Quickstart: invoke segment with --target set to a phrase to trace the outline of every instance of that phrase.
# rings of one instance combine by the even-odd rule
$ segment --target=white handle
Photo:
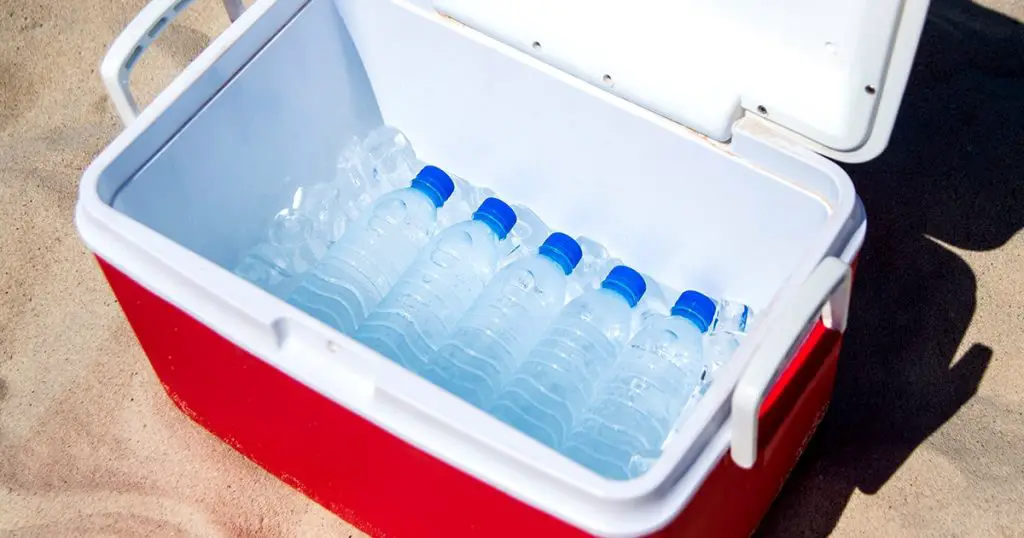
[[[732,397],[732,438],[731,455],[736,464],[743,468],[752,468],[757,457],[759,415],[762,402],[777,377],[788,363],[792,354],[802,342],[798,340],[809,324],[813,323],[820,314],[826,327],[841,332],[845,330],[850,297],[851,277],[850,266],[834,257],[828,257],[823,260],[792,297],[787,305],[780,305],[779,314],[769,321],[771,329],[759,346],[742,376]]]
[[[118,114],[125,125],[129,125],[139,114],[138,106],[130,91],[129,84],[130,73],[146,49],[168,25],[172,20],[189,6],[193,0],[153,0],[133,19],[111,45],[101,64],[100,73],[105,86]],[[245,9],[242,0],[222,0],[231,22],[236,20]]]

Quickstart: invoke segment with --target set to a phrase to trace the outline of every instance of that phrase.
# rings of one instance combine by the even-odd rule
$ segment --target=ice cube
[[[347,194],[357,195],[369,189],[370,185],[368,178],[372,178],[372,163],[363,149],[362,141],[357,137],[350,137],[341,148],[336,164],[337,171],[335,180],[340,183],[339,187]]]
[[[634,454],[631,458],[628,465],[627,472],[629,478],[635,478],[647,473],[656,462],[661,455],[661,450],[651,450],[640,454]]]
[[[291,272],[286,267],[290,264],[286,255],[277,247],[268,243],[261,243],[246,253],[242,260],[234,269],[235,274],[268,291],[272,290],[281,282],[291,276]]]
[[[287,208],[282,210],[274,216],[268,233],[268,237],[272,245],[283,247],[291,247],[296,246],[308,240],[313,228],[313,221],[306,215],[295,209]]]
[[[348,222],[356,221],[373,202],[377,197],[375,193],[369,189],[365,188],[358,190],[354,196],[345,196],[343,195],[339,197],[340,212],[344,215],[344,219]],[[360,181],[358,178],[352,177],[352,183]]]
[[[381,193],[406,186],[419,170],[415,153],[411,144],[405,135],[395,127],[385,125],[374,130],[368,134],[362,144],[362,149],[368,161],[372,177]]]
[[[295,199],[292,206],[297,213],[309,218],[312,224],[312,236],[317,238],[329,245],[336,241],[343,234],[348,220],[345,213],[338,182],[324,182],[305,187],[301,187],[297,190]]]
[[[647,286],[645,294],[634,309],[633,334],[635,334],[652,322],[658,319],[668,316],[672,305],[674,297],[666,294],[666,290],[656,281],[648,275],[643,275]]]
[[[437,229],[443,229],[454,224],[470,219],[475,211],[483,200],[494,195],[493,190],[475,187],[460,177],[452,175],[455,188],[452,194],[438,212]]]
[[[718,369],[722,367],[732,356],[740,344],[736,336],[727,332],[719,332],[712,334],[705,334],[703,343],[706,378],[705,384],[709,383],[711,379]]]
[[[748,306],[742,303],[723,299],[717,303],[716,313],[711,332],[725,332],[739,335],[746,334],[753,323],[753,312]]]
[[[475,189],[466,181],[456,176],[451,176],[455,185],[453,192],[438,211],[437,226],[439,229],[443,229],[455,223],[469,219],[472,211],[469,205],[469,199],[471,191]]]
[[[505,265],[525,256],[535,253],[550,233],[548,226],[531,210],[524,206],[516,204],[512,205],[517,217],[516,223],[510,232],[504,243],[506,255],[501,265]]]
[[[364,208],[381,195],[394,189],[407,186],[419,167],[411,146],[403,134],[393,127],[384,126],[370,132],[365,138],[351,137],[338,154],[336,179],[343,198],[349,201],[348,206],[356,208]]]
[[[580,262],[569,278],[567,290],[569,301],[588,290],[598,287],[603,279],[613,267],[622,263],[618,258],[612,258],[607,250],[602,244],[587,237],[583,236],[577,238],[583,254]]]
[[[285,259],[284,263],[279,264],[286,273],[297,274],[306,271],[322,257],[326,250],[327,244],[322,238],[316,236],[314,232],[315,225],[313,220],[308,216],[296,210],[288,208],[281,211],[274,217],[268,233],[269,245],[276,249],[276,257]]]

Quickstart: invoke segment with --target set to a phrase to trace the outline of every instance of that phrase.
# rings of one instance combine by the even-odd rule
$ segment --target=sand
[[[867,207],[870,231],[861,259],[850,324],[832,408],[759,533],[765,536],[1024,536],[1024,336],[1024,33],[1021,0],[985,0],[987,8],[961,0],[935,0],[893,140],[885,156],[867,165],[847,166]],[[139,0],[50,3],[39,0],[0,0],[0,389],[0,535],[356,536],[359,532],[254,465],[180,414],[167,399],[95,264],[75,233],[72,216],[80,173],[120,128],[95,71],[108,44],[145,3]],[[199,0],[146,54],[133,80],[145,103],[228,24],[216,0]]]

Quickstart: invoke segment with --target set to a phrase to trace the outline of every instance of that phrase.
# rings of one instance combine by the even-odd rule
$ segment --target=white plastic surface
[[[888,108],[898,106],[929,0],[787,0],[781,3],[758,0],[636,0],[627,3],[584,0],[432,0],[437,10],[479,31],[607,91],[648,108],[720,141],[730,139],[732,122],[746,112],[762,116],[822,152],[843,160],[865,160],[865,152],[877,154],[887,141],[894,117]]]
[[[154,0],[141,11],[112,43],[101,64],[100,74],[112,102],[123,123],[127,125],[137,117],[139,112],[138,106],[130,90],[130,74],[147,47],[152,44],[164,29],[191,4],[193,0]],[[245,9],[242,0],[222,0],[231,21],[236,20]]]
[[[773,332],[761,341],[757,354],[741,377],[732,396],[732,458],[742,468],[752,468],[757,457],[759,413],[763,400],[779,375],[803,340],[809,328],[818,318],[824,308],[829,311],[828,328],[841,332],[845,330],[846,314],[849,302],[850,266],[834,257],[826,257],[812,273],[787,300],[768,315],[775,316],[769,322],[773,328]]]
[[[634,537],[665,525],[685,506],[730,445],[730,397],[746,366],[779,359],[760,355],[761,345],[776,329],[773,313],[795,295],[826,256],[839,256],[849,264],[863,238],[863,217],[848,177],[837,166],[758,123],[741,119],[727,148],[430,12],[383,0],[340,0],[338,9],[328,0],[259,0],[168,87],[92,164],[82,179],[75,222],[89,247],[127,275],[271,365],[421,449],[538,508],[596,534]],[[407,131],[420,156],[536,211],[557,230],[593,236],[634,266],[679,288],[692,287],[764,308],[767,316],[749,336],[648,474],[626,483],[604,480],[231,274],[227,269],[257,240],[269,217],[286,203],[295,186],[332,172],[334,154],[349,137],[380,125],[383,118]],[[706,232],[716,228],[727,241]]]

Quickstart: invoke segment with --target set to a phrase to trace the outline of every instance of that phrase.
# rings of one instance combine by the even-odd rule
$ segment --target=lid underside
[[[829,156],[843,160],[865,160],[879,153],[888,139],[927,8],[928,0],[788,0],[779,3],[756,0],[677,1],[637,0],[628,3],[586,0],[434,0],[435,9],[481,32],[619,96],[720,141],[729,140],[734,122],[746,113],[763,117],[785,134]]]

